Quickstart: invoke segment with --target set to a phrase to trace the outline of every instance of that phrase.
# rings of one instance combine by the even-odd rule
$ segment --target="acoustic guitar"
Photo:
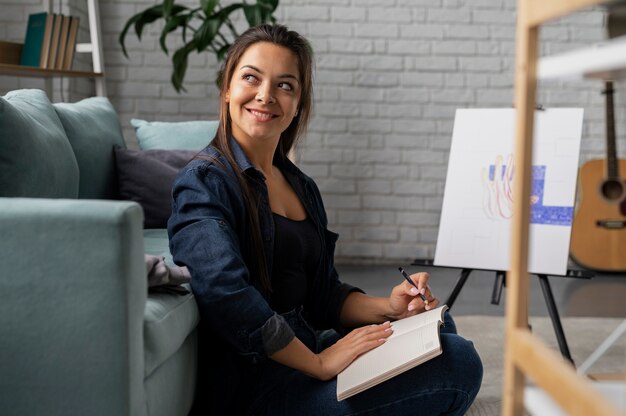
[[[580,201],[573,220],[570,253],[573,260],[583,267],[594,270],[611,272],[626,271],[626,181],[623,175],[626,171],[626,160],[618,160],[617,155],[614,118],[613,91],[612,82],[606,81],[605,85],[606,121],[606,160],[592,160],[585,163],[580,169],[579,180]]]

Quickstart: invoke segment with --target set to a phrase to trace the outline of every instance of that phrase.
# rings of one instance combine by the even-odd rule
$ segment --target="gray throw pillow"
[[[198,152],[190,150],[164,150],[160,149],[144,150],[129,150],[116,145],[114,149],[120,199],[136,201],[144,208],[144,228],[166,228],[168,219],[171,214],[171,190],[173,182],[177,174]]]

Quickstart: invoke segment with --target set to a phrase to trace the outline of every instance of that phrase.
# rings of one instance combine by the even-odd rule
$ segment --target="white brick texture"
[[[434,255],[455,108],[511,107],[513,98],[516,0],[282,0],[277,11],[277,20],[309,37],[315,50],[315,110],[310,130],[297,153],[299,166],[318,182],[326,204],[331,229],[341,233],[337,248],[338,263],[397,263]],[[109,97],[120,114],[128,144],[136,147],[134,134],[128,122],[132,117],[154,120],[216,119],[218,106],[214,81],[217,64],[214,55],[192,55],[185,85],[187,92],[177,95],[169,81],[171,63],[158,46],[159,27],[146,30],[140,43],[132,33],[127,38],[130,60],[124,57],[116,40],[127,18],[155,3],[150,0],[100,1]],[[599,82],[541,84],[538,98],[544,106],[585,107],[582,160],[604,156],[604,105]],[[542,53],[556,53],[603,39],[603,11],[593,8],[544,26],[541,31]],[[28,14],[41,10],[39,0],[0,0],[0,36],[5,40],[22,41]],[[616,101],[618,152],[626,153],[624,99],[619,95],[626,85],[618,82]],[[40,80],[0,76],[0,93],[17,88],[44,86]],[[70,82],[71,100],[94,92],[88,82]],[[84,0],[63,0],[63,6],[84,15]],[[197,6],[198,0],[185,0],[183,4]],[[168,39],[170,50],[180,43]]]

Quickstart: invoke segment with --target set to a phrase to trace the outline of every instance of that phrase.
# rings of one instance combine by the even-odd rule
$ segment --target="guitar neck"
[[[607,178],[610,179],[619,179],[619,166],[617,162],[616,136],[615,131],[613,92],[614,94],[613,84],[611,81],[606,81],[604,95],[605,93],[606,129],[606,144]]]

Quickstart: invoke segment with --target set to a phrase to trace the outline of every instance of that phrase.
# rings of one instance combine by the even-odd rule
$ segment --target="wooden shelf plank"
[[[538,79],[546,80],[553,79],[568,79],[577,80],[585,78],[613,80],[618,80],[626,77],[626,35],[588,47],[556,55],[544,57],[539,60],[537,73]]]
[[[506,314],[507,332],[504,367],[504,392],[502,412],[503,416],[517,416],[523,414],[524,380],[529,377],[570,415],[618,415],[620,411],[606,402],[605,398],[599,393],[563,359],[537,339],[522,324],[527,323],[528,309],[527,257],[529,222],[526,212],[528,197],[527,189],[530,175],[523,172],[530,166],[525,161],[532,156],[532,144],[533,108],[536,103],[536,80],[541,79],[575,78],[592,77],[610,79],[626,79],[626,41],[616,38],[599,47],[583,49],[565,54],[537,59],[539,26],[546,21],[565,15],[582,8],[605,3],[619,2],[617,0],[517,0],[517,53],[515,66],[516,82],[515,104],[518,109],[516,129],[516,159],[525,162],[516,164],[522,171],[517,172],[514,200],[516,201],[511,246],[512,269],[507,275],[507,281],[511,280],[509,289]]]
[[[533,415],[565,415],[563,409],[542,389],[533,385],[525,386],[525,406],[529,413]],[[622,381],[620,384],[617,379],[613,381],[594,381],[590,382],[590,387],[602,394],[602,400],[607,401],[616,407],[619,412],[626,412],[626,383]]]
[[[542,340],[531,334],[528,329],[516,329],[507,334],[509,338],[508,346],[517,366],[540,387],[558,404],[564,409],[566,414],[573,415],[587,415],[618,416],[621,412],[599,392],[592,388],[591,381],[576,373],[575,369],[566,360],[544,344]],[[577,400],[572,400],[573,396]]]
[[[30,77],[41,77],[45,78],[50,77],[72,77],[95,78],[100,78],[104,74],[95,72],[83,71],[48,69],[8,64],[0,64],[0,75],[6,75]]]
[[[609,3],[613,0],[553,0],[549,1],[541,0],[528,0],[529,4],[529,13],[527,19],[527,25],[531,27],[535,27],[569,13],[588,7],[605,3]]]

